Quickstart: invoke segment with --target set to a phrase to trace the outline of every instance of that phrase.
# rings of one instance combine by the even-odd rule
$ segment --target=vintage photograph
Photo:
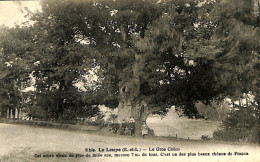
[[[260,16],[260,0],[40,0],[14,1],[2,0],[0,4],[0,162],[97,162],[133,162],[137,161],[158,162],[172,161],[183,162],[193,161],[218,162],[227,161],[260,162]]]

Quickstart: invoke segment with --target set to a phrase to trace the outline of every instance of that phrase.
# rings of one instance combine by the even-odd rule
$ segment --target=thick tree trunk
[[[136,102],[138,101],[135,101],[131,102],[121,102],[119,103],[118,112],[118,122],[121,123],[124,119],[128,124],[130,117],[133,117],[135,121],[135,136],[141,136],[141,127],[144,120],[145,122],[147,118],[150,113],[150,112],[148,109],[148,108],[144,102],[138,103]]]
[[[143,101],[142,97],[140,94],[140,77],[143,70],[144,64],[144,59],[141,55],[135,54],[135,63],[132,67],[132,75],[128,78],[123,78],[123,80],[119,85],[119,96],[118,117],[118,122],[121,127],[121,124],[124,119],[127,124],[129,121],[130,117],[133,117],[135,121],[135,136],[141,136],[141,127],[144,120],[145,122],[149,114],[153,112],[153,110],[149,108],[145,101]]]

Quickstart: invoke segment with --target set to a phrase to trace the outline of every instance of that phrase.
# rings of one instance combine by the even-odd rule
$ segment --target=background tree
[[[1,101],[2,112],[2,116],[6,116],[7,108],[10,112],[12,111],[14,117],[15,109],[20,108],[20,104],[22,101],[21,91],[24,87],[24,83],[28,81],[31,70],[30,65],[32,60],[31,53],[32,50],[30,41],[30,37],[31,37],[29,28],[24,28],[17,26],[11,29],[3,26],[0,29],[0,38],[1,36],[0,45],[1,50],[0,53],[0,60],[1,64],[0,81],[1,89],[0,93]]]

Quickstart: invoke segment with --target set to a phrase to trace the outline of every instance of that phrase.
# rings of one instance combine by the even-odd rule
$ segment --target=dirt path
[[[235,143],[221,143],[213,141],[175,141],[167,139],[146,139],[116,136],[114,137],[103,135],[90,134],[81,132],[43,128],[19,125],[4,124],[0,123],[0,161],[70,161],[147,161],[192,161],[196,160],[203,161],[260,161],[260,151],[260,147],[255,145],[246,145]],[[94,154],[98,155],[102,154],[102,157],[94,158],[96,157],[87,157],[75,158],[76,154],[81,154],[85,156],[88,154],[92,156]],[[233,156],[212,156],[213,152],[226,153],[231,152]],[[67,156],[70,154],[75,156],[73,157],[56,157],[59,153]],[[245,152],[250,155],[234,155],[235,152]],[[95,149],[97,152],[86,152],[86,149]],[[43,157],[43,154],[55,155],[55,157]],[[210,153],[210,155],[199,156],[198,153]],[[188,153],[193,153],[197,156],[188,157]],[[141,157],[143,153],[147,153],[147,157]],[[112,157],[104,157],[105,154],[110,154]],[[104,149],[104,152],[99,152],[98,148]],[[116,157],[115,153],[119,156],[131,156],[129,157]],[[186,156],[180,156],[180,153],[186,153]],[[137,151],[130,151],[133,147]],[[149,156],[149,153],[155,155],[159,156]],[[35,157],[35,154],[39,155],[41,157]],[[123,152],[124,148],[128,149]],[[156,150],[160,147],[160,151]],[[176,152],[177,156],[173,156]],[[135,154],[141,155],[139,156],[135,155]]]

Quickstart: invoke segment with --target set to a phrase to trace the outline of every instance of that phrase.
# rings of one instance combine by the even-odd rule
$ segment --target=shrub
[[[218,130],[213,133],[213,137],[215,140],[228,141],[236,141],[245,140],[248,134],[248,132],[242,132],[232,129],[234,130]]]
[[[252,106],[245,107],[239,106],[235,108],[223,122],[222,125],[223,126],[223,130],[214,131],[213,138],[217,140],[232,141],[242,141],[240,140],[247,142],[260,143],[260,132],[259,113],[258,106],[256,105],[250,105]]]

